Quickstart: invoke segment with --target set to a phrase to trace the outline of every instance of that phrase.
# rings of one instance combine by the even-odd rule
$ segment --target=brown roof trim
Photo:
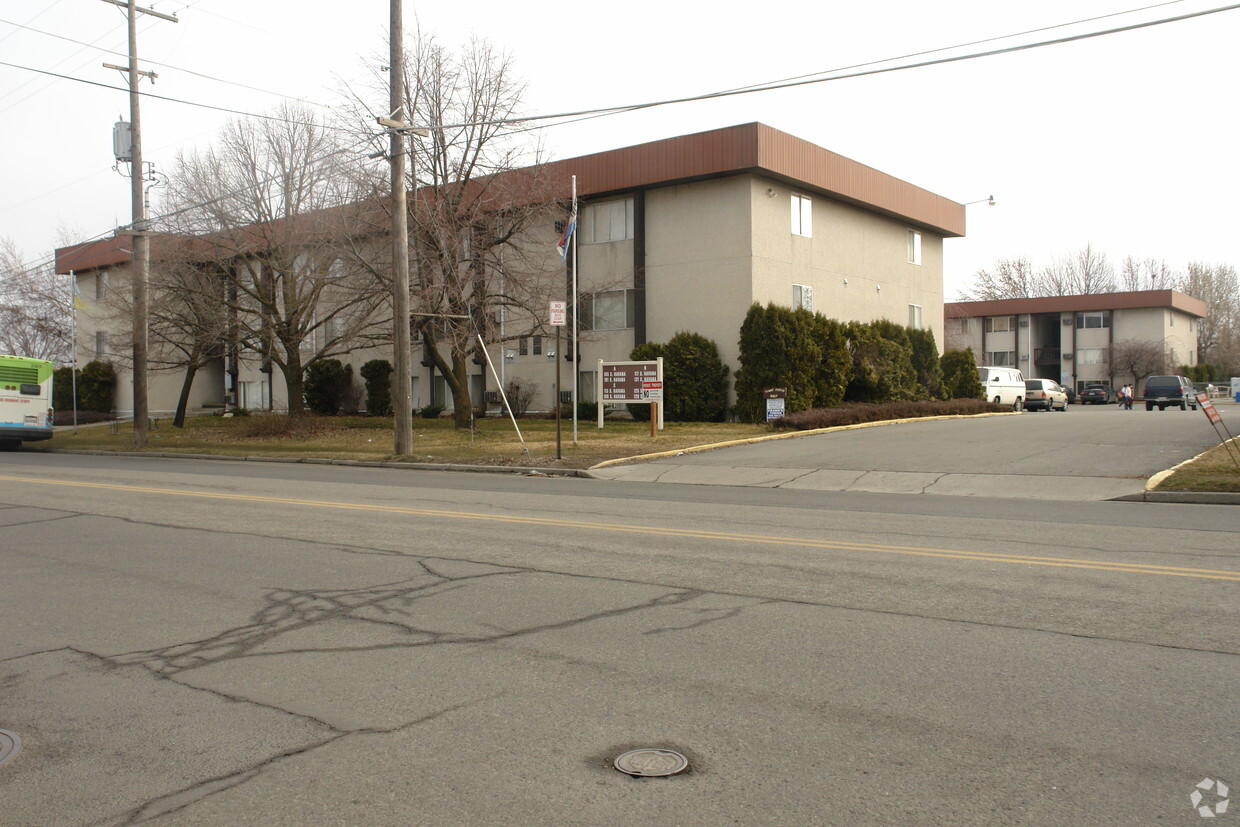
[[[71,272],[82,272],[132,263],[132,236],[115,236],[109,238],[83,243],[61,248],[55,249],[55,273],[60,274],[67,274]]]
[[[950,238],[965,235],[965,211],[962,205],[813,144],[760,123],[749,123],[547,163],[542,174],[567,196],[572,175],[576,174],[578,193],[585,196],[613,193],[749,172],[774,178],[783,182],[889,216],[913,223]]]
[[[746,173],[769,177],[812,194],[816,193],[920,227],[948,238],[965,234],[965,206],[774,128],[755,122],[671,138],[548,163],[537,169],[525,168],[499,174],[492,184],[519,194],[514,197],[546,200],[551,192],[566,200],[571,190],[571,176],[577,175],[577,192],[585,197],[625,192]],[[127,235],[56,250],[56,272],[82,271],[126,264],[132,260]],[[341,212],[356,212],[355,205],[346,205]]]
[[[945,318],[977,317],[1020,314],[1154,308],[1172,308],[1200,318],[1208,316],[1208,308],[1203,301],[1174,290],[1153,290],[1149,291],[1118,292],[1081,295],[944,303]]]

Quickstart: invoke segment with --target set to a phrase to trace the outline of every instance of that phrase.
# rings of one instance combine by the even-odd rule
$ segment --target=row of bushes
[[[735,380],[737,419],[754,423],[765,419],[765,389],[786,388],[785,409],[791,412],[838,408],[844,403],[880,403],[981,398],[983,392],[971,350],[951,351],[939,356],[932,330],[905,327],[886,320],[843,323],[803,309],[753,304],[740,330],[740,365]],[[728,415],[728,366],[721,360],[716,343],[696,333],[679,332],[666,343],[644,343],[631,351],[631,360],[664,359],[664,418],[669,421],[724,421]],[[304,389],[309,409],[328,416],[340,411],[353,386],[353,369],[337,360],[322,360],[307,368]],[[374,359],[360,368],[366,391],[366,410],[377,415],[391,415],[391,363]],[[512,405],[523,414],[534,388],[515,385],[507,389]],[[650,405],[630,403],[627,409],[636,420],[648,419]],[[429,405],[420,415],[433,417],[443,410]]]
[[[800,308],[753,305],[741,327],[739,360],[741,364],[736,376],[737,415],[742,421],[759,422],[765,417],[764,389],[785,387],[787,411],[836,408],[845,402],[875,403],[938,399],[981,398],[982,390],[971,351],[948,352],[940,358],[932,330],[904,327],[888,320],[843,323]]]
[[[96,360],[88,363],[76,372],[76,408],[79,412],[78,422],[99,421],[112,412],[117,379],[115,370],[109,363]],[[53,405],[59,411],[69,411],[70,421],[74,407],[74,370],[67,366],[56,370],[53,375]],[[92,412],[102,415],[97,417],[82,418],[81,412]]]

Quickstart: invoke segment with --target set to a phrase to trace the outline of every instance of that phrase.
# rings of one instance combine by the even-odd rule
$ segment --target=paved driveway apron
[[[1201,411],[1123,411],[1114,406],[1073,406],[1066,412],[1027,412],[1019,415],[904,423],[762,442],[602,469],[592,473],[605,479],[841,491],[936,494],[1064,500],[1103,500],[1140,492],[1150,476],[1190,458],[1219,441],[1213,429]],[[1219,406],[1233,434],[1240,423],[1240,407]]]

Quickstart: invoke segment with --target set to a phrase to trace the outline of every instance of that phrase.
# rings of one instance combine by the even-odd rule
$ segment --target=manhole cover
[[[616,758],[613,763],[616,770],[632,776],[649,777],[670,776],[684,771],[688,766],[687,758],[678,752],[655,748],[641,748],[626,752]]]
[[[0,728],[0,768],[14,758],[20,750],[21,746],[21,739],[16,734]]]

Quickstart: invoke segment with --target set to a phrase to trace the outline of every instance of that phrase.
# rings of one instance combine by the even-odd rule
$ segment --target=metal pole
[[[562,415],[561,392],[561,362],[560,337],[561,326],[556,324],[555,329],[556,333],[555,346],[556,357],[555,386],[554,402],[556,407],[556,460],[562,459],[561,436],[561,421]]]
[[[390,138],[392,209],[393,295],[393,358],[395,386],[393,396],[394,426],[394,452],[398,457],[412,453],[412,405],[409,264],[407,208],[404,161],[404,135],[398,130],[392,130]],[[403,122],[404,90],[403,29],[402,0],[390,0],[390,103],[392,119]]]
[[[578,330],[578,323],[579,305],[578,300],[577,237],[578,233],[575,229],[570,240],[572,251],[572,294],[571,298],[573,318],[572,339],[572,395],[573,441],[575,446],[578,442],[578,408],[579,392],[578,388],[580,371],[578,366],[580,362]],[[574,218],[577,205],[576,176],[572,175],[572,207]]]

